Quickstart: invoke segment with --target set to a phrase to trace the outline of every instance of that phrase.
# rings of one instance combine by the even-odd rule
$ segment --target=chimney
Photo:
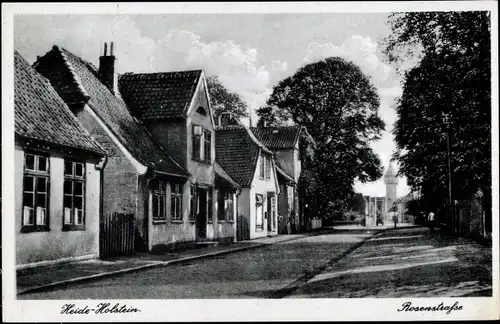
[[[110,46],[109,56],[107,52],[108,44],[104,42],[104,51],[102,56],[100,56],[99,67],[99,74],[103,83],[113,94],[117,94],[117,75],[115,72],[115,61],[116,59],[113,52],[114,50],[114,43],[111,41]]]
[[[238,123],[236,119],[234,118],[230,112],[223,112],[225,113],[221,113],[221,114],[218,119],[219,119],[218,123],[221,127],[233,125],[238,125]]]

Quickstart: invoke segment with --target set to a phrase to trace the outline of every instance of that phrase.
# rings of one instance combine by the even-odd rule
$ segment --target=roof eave
[[[93,157],[103,157],[107,155],[106,151],[97,150],[86,148],[73,146],[65,144],[57,143],[48,140],[31,137],[20,134],[16,132],[15,135],[15,139],[21,142],[20,144],[28,148],[37,149],[37,148],[28,144],[32,143],[40,145],[46,144],[46,147],[38,147],[38,149],[50,150],[56,150],[61,151],[65,153],[87,154]]]

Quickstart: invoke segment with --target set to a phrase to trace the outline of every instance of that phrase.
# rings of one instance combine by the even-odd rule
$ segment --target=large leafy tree
[[[207,78],[207,85],[214,116],[216,119],[222,112],[228,112],[232,113],[236,117],[242,118],[244,117],[248,117],[248,107],[246,103],[240,98],[238,94],[231,92],[224,86],[216,75],[213,75]]]
[[[491,71],[490,26],[488,12],[419,12],[417,13],[395,13],[390,16],[389,21],[393,32],[386,40],[385,52],[390,60],[402,66],[410,59],[417,57],[417,64],[410,69],[400,70],[404,77],[402,95],[395,105],[398,116],[394,132],[398,150],[393,156],[400,161],[400,172],[406,176],[412,189],[422,191],[424,202],[430,208],[442,207],[447,200],[448,181],[447,148],[446,135],[450,136],[452,195],[455,200],[468,199],[481,188],[487,201],[491,194]],[[443,114],[448,114],[450,120],[449,127],[443,124]]]
[[[305,167],[308,176],[315,175],[315,182],[308,179],[308,183],[314,183],[316,207],[328,216],[345,209],[353,195],[353,185],[356,179],[364,182],[377,180],[382,174],[381,164],[378,157],[369,146],[370,141],[379,139],[385,125],[383,121],[378,115],[379,99],[376,89],[362,72],[359,67],[338,57],[333,57],[302,67],[292,76],[283,80],[275,87],[265,106],[258,109],[259,126],[295,123],[306,127],[316,143],[315,162]]]

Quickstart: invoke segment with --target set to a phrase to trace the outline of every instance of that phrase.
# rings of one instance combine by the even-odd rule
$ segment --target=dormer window
[[[200,106],[199,106],[196,111],[199,115],[200,114],[204,116],[207,116],[207,112],[204,107]]]

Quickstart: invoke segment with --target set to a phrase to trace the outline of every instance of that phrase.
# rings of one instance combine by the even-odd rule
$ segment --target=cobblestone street
[[[443,237],[438,233],[431,233],[425,228],[408,228],[390,231],[368,241],[358,249],[310,280],[294,292],[292,298],[311,298],[382,297],[386,298],[409,297],[438,297],[492,296],[492,270],[491,247],[484,247],[471,240],[463,238]]]

